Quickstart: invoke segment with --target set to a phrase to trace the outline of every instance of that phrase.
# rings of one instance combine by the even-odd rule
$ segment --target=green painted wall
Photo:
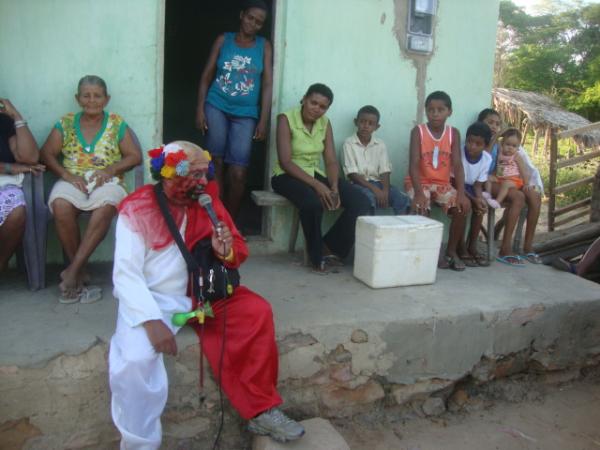
[[[106,80],[112,98],[107,108],[122,115],[139,137],[144,149],[160,141],[162,108],[162,39],[156,38],[162,35],[164,0],[36,0],[0,0],[0,62],[0,97],[9,97],[28,121],[39,145],[43,144],[53,124],[66,112],[79,110],[74,98],[78,80],[85,74],[97,74]],[[97,249],[92,260],[112,260],[113,240],[111,236]],[[49,236],[49,261],[61,260],[62,256],[55,237],[52,232]]]
[[[476,117],[477,112],[490,104],[499,0],[439,0],[434,36],[434,52],[430,58],[411,58],[402,49],[406,26],[407,0],[292,0],[278,2],[275,38],[275,72],[277,77],[273,102],[273,112],[282,112],[298,104],[307,87],[314,82],[323,82],[332,88],[335,98],[327,116],[331,119],[338,155],[345,138],[354,132],[353,119],[359,107],[365,104],[374,104],[382,114],[381,127],[376,134],[387,143],[394,168],[391,181],[400,186],[407,172],[409,135],[411,128],[423,118],[423,108],[419,103],[419,85],[421,89],[421,103],[428,92],[444,89],[453,98],[454,112],[449,122],[463,132]],[[276,208],[270,215],[273,239],[280,246],[286,242],[289,217],[284,208]],[[271,143],[271,164],[276,158],[276,150]]]
[[[463,132],[479,110],[490,103],[496,26],[499,0],[440,0],[435,27],[435,50],[430,58],[410,58],[403,49],[406,20],[407,0],[276,0],[273,116],[296,105],[309,85],[314,82],[324,82],[334,90],[335,100],[329,112],[337,149],[354,130],[352,121],[358,108],[367,103],[376,105],[382,113],[381,128],[377,133],[388,145],[394,167],[392,181],[401,186],[408,160],[408,138],[411,127],[423,118],[422,102],[427,92],[443,88],[454,98],[454,113],[450,122]],[[107,81],[112,99],[108,109],[122,114],[140,138],[144,149],[162,141],[162,97],[164,0],[0,0],[0,95],[11,98],[29,121],[39,144],[43,143],[54,122],[63,114],[78,109],[74,99],[77,80],[85,74],[98,74]],[[291,216],[291,208],[274,208],[267,216],[272,241],[260,247],[263,252],[280,251],[286,248]],[[109,237],[93,256],[94,260],[109,260],[112,255],[113,240]],[[49,237],[49,261],[59,261],[62,254],[52,233]],[[276,157],[273,125],[269,148],[270,166]],[[265,177],[266,186],[270,177],[268,172]]]

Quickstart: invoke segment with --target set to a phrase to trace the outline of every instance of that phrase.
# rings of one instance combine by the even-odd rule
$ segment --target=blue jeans
[[[394,186],[390,185],[389,192],[389,205],[394,211],[395,215],[400,215],[407,214],[410,210],[411,198],[402,192]],[[358,188],[368,197],[371,206],[372,214],[377,208],[377,204],[375,195],[371,190],[358,184],[353,184]],[[376,186],[381,189],[383,189],[383,184],[378,181],[369,181],[369,183]]]
[[[205,115],[208,128],[205,136],[204,143],[205,149],[215,157],[223,159],[225,163],[238,166],[247,167],[249,163],[252,145],[252,138],[254,134],[256,126],[256,119],[251,117],[239,117],[230,115],[206,102],[205,105]]]

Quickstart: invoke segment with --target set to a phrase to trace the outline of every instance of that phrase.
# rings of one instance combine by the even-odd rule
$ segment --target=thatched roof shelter
[[[523,130],[532,129],[541,134],[551,128],[556,128],[561,131],[579,128],[590,124],[590,121],[579,115],[565,110],[550,98],[544,95],[532,92],[502,88],[494,88],[493,93],[493,100],[494,108],[500,112],[506,122]],[[573,137],[575,141],[583,143],[587,147],[600,144],[600,131],[591,131]]]

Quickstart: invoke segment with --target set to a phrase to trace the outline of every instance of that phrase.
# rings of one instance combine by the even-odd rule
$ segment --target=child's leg
[[[457,252],[459,243],[463,240],[466,222],[466,214],[459,212],[457,207],[453,207],[448,212],[451,218],[447,247],[446,252],[446,256],[454,260],[459,259],[458,252]],[[458,266],[456,269],[460,269]]]
[[[467,241],[467,250],[469,254],[474,255],[478,254],[477,247],[477,239],[481,230],[484,215],[473,212],[471,216],[471,221],[469,233]]]
[[[368,198],[371,209],[370,211],[371,215],[373,215],[375,211],[376,207],[376,199],[374,193],[369,189],[368,188],[355,183],[351,184],[357,188]]]
[[[484,184],[484,191],[490,195],[491,195],[492,189],[492,184],[491,180],[488,179]]]
[[[464,237],[466,218],[470,208],[463,206],[460,212],[457,206],[457,191],[449,184],[447,185],[432,185],[431,199],[441,206],[451,218],[448,241],[445,254],[451,269],[459,271],[464,270],[465,266],[458,256],[458,248],[459,244]]]
[[[504,180],[500,182],[500,189],[495,199],[500,205],[505,200],[507,195],[510,188],[514,188],[517,186],[512,181]]]
[[[389,192],[389,203],[392,208],[397,215],[403,215],[409,213],[411,200],[409,196],[400,191],[397,187],[390,185]]]
[[[469,238],[465,239],[465,234],[463,233],[460,238],[457,249],[459,255],[462,260],[465,261],[468,259],[472,259],[470,254],[469,247],[471,232],[473,228],[473,223],[475,219],[476,213],[477,204],[474,197],[472,197],[469,193],[465,191],[470,201],[471,199],[471,225],[469,233]],[[479,227],[481,230],[481,222]],[[465,227],[466,225],[466,219],[465,221]]]

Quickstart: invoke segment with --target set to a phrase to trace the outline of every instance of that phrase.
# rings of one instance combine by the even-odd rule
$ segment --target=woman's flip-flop
[[[543,262],[539,255],[535,252],[531,252],[526,254],[520,257],[526,259],[529,263],[536,264],[542,264]]]
[[[80,294],[80,304],[88,304],[96,302],[102,298],[102,289],[97,286],[88,286],[83,288]]]
[[[464,271],[466,267],[462,260],[458,257],[454,257],[446,256],[446,260],[448,264],[449,269],[456,271]]]
[[[519,257],[520,256],[512,255],[508,255],[502,256],[499,255],[496,257],[496,261],[515,267],[519,267],[520,268],[525,267],[525,265]]]
[[[488,260],[486,256],[484,256],[480,253],[476,253],[471,255],[479,267],[487,267],[490,265],[490,261]]]
[[[324,275],[328,275],[332,271],[330,266],[325,265],[325,261],[321,261],[321,263],[317,266],[311,266],[310,271],[312,273],[323,276]]]
[[[470,255],[461,255],[460,258],[464,263],[466,267],[478,267],[479,265],[475,257],[474,256],[469,254]]]
[[[58,299],[59,303],[64,304],[73,304],[79,302],[81,296],[82,290],[75,288],[69,288],[65,289],[61,289]]]
[[[328,266],[335,267],[340,267],[345,265],[339,256],[332,254],[328,254],[330,255],[323,256],[323,260]]]

